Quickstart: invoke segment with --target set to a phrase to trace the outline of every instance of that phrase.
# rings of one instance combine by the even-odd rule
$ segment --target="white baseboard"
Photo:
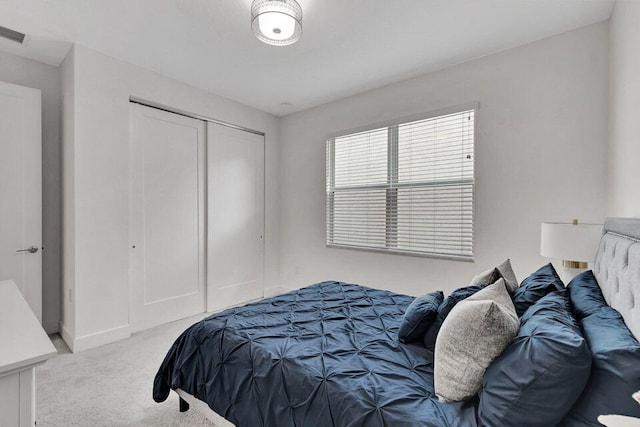
[[[131,330],[130,325],[125,325],[107,330],[91,334],[76,338],[73,338],[69,332],[61,322],[60,324],[60,333],[63,339],[73,353],[74,353],[86,350],[110,343],[129,338],[131,335]]]
[[[264,291],[264,298],[268,298],[286,293],[292,290],[288,288],[280,286],[276,287],[265,288]]]
[[[215,290],[216,294],[215,300],[213,306],[208,308],[208,312],[212,312],[258,300],[263,297],[268,298],[288,292],[292,290],[281,286],[265,288],[262,295],[257,294],[254,289],[250,289],[248,285],[239,285]],[[67,345],[74,353],[86,350],[110,343],[131,337],[131,329],[130,325],[125,325],[96,333],[74,338],[71,333],[67,330],[62,322],[58,323],[58,331]]]

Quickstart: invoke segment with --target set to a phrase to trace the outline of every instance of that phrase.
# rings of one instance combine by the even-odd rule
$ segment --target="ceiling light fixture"
[[[294,0],[254,0],[251,7],[251,14],[252,28],[255,36],[261,41],[268,44],[278,46],[285,46],[295,43],[300,37],[302,33],[302,10],[299,4]]]

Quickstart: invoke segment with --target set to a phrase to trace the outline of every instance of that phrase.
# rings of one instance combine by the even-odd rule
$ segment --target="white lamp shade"
[[[602,224],[581,224],[575,225],[568,223],[542,223],[541,234],[541,255],[545,257],[562,260],[582,262],[593,262],[596,254],[603,230]]]
[[[296,21],[294,18],[287,14],[279,12],[265,12],[257,17],[260,32],[264,35],[272,39],[280,41],[289,39],[294,35],[296,28]]]

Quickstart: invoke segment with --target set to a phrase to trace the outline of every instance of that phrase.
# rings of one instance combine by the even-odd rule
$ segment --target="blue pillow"
[[[416,298],[408,307],[405,312],[399,328],[398,335],[400,341],[404,343],[410,343],[422,339],[425,333],[437,315],[438,308],[444,299],[443,291],[437,291]]]
[[[549,263],[539,269],[524,280],[519,287],[515,289],[513,296],[513,302],[518,316],[521,317],[527,309],[540,299],[549,293],[564,288],[564,284],[551,263]]]
[[[591,367],[591,357],[587,343],[583,337],[580,329],[571,312],[567,291],[563,289],[551,293],[542,298],[529,308],[523,317],[524,320],[513,343],[493,362],[485,373],[478,409],[479,425],[487,427],[519,427],[556,426],[563,419],[582,392],[589,378]]]
[[[588,315],[580,322],[586,339],[590,347],[593,360],[591,374],[586,387],[580,398],[574,406],[562,425],[571,426],[577,425],[603,427],[597,420],[598,415],[605,414],[625,415],[640,418],[640,405],[631,398],[632,393],[640,389],[640,345],[626,326],[622,317],[618,311],[605,305],[598,310]]]
[[[478,285],[472,285],[465,287],[456,289],[440,304],[437,315],[436,317],[427,330],[424,336],[424,346],[428,349],[433,351],[438,333],[445,319],[456,304],[479,291],[485,287]]]
[[[608,306],[605,300],[598,283],[591,270],[588,270],[576,276],[568,285],[569,292],[574,314],[576,319],[580,320],[589,315],[598,311],[603,307]]]

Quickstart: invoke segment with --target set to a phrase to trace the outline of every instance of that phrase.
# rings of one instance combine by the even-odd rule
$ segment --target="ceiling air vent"
[[[1,37],[17,42],[21,44],[24,43],[25,38],[25,34],[21,33],[5,27],[0,26],[0,37]]]

